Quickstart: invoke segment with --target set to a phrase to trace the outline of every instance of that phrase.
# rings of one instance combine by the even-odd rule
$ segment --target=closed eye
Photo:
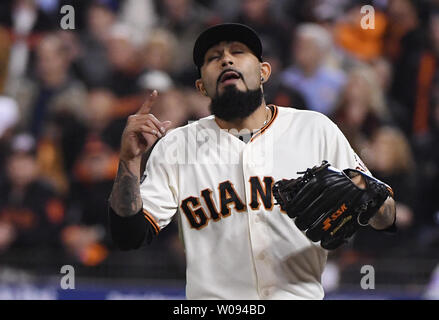
[[[212,56],[208,58],[207,61],[210,62],[214,60],[219,58],[219,56]]]

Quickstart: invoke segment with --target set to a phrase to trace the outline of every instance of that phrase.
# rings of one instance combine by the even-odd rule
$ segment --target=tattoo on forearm
[[[385,203],[381,209],[379,213],[374,215],[369,222],[374,229],[384,229],[390,226],[393,222],[395,215],[394,203]]]
[[[386,222],[390,222],[389,221],[393,222],[394,216],[394,207],[392,205],[388,204],[386,206],[385,204],[383,215],[383,220],[384,218]]]
[[[122,159],[119,164],[117,175],[115,179],[112,192],[110,196],[110,204],[113,209],[117,213],[122,216],[129,216],[133,215],[139,211],[142,206],[142,202],[140,194],[139,181],[139,177],[131,172],[125,162]]]

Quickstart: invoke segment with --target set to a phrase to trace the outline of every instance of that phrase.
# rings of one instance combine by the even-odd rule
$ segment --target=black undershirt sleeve
[[[131,250],[140,248],[143,244],[150,244],[156,233],[153,227],[144,216],[142,209],[134,215],[129,217],[121,217],[108,205],[109,217],[109,227],[111,236],[113,241],[120,250]]]
[[[109,227],[113,242],[122,250],[128,250],[137,249],[146,244],[150,244],[156,233],[154,228],[145,217],[142,209],[134,215],[129,217],[121,217],[113,210],[108,203]],[[140,170],[141,183],[144,177],[145,168],[152,151],[160,139],[157,139],[156,141],[148,151],[142,155]]]

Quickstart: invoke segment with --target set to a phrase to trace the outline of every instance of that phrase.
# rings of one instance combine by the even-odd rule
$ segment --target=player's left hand
[[[296,179],[277,181],[273,188],[273,194],[281,208],[286,211],[289,217],[293,218],[296,225],[300,230],[305,231],[306,236],[314,242],[320,241],[321,246],[326,249],[335,249],[345,242],[361,227],[369,225],[369,220],[379,211],[383,204],[391,193],[390,187],[378,180],[360,171],[351,169],[339,170],[330,166],[325,160],[322,165],[307,169],[302,176]]]

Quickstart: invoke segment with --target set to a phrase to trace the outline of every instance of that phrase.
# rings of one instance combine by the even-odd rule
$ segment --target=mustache
[[[217,82],[217,88],[220,83],[220,81],[222,77],[226,72],[230,72],[231,71],[237,73],[241,79],[245,82],[243,77],[242,73],[234,69],[230,68],[228,69],[226,69],[222,71],[218,77]]]

